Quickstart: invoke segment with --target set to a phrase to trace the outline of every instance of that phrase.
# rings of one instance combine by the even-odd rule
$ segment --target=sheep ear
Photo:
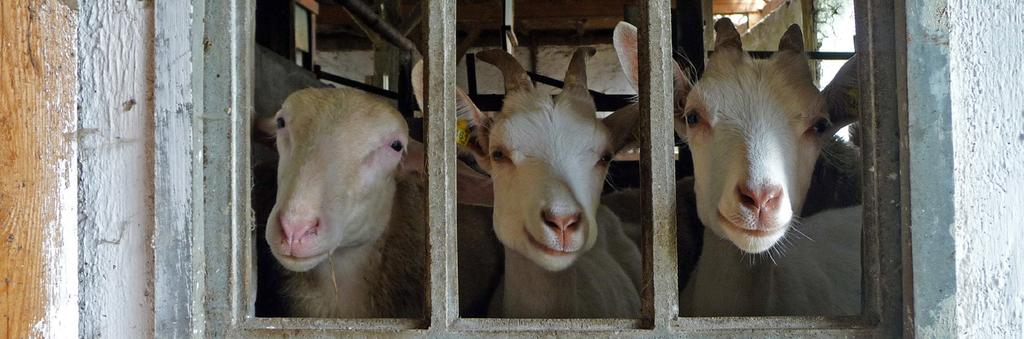
[[[263,117],[261,118],[257,117],[253,113],[253,133],[252,140],[256,143],[264,145],[271,148],[275,147],[275,142],[274,138],[277,131],[274,117]]]
[[[425,110],[425,102],[423,94],[423,84],[424,80],[423,71],[423,60],[421,59],[416,63],[412,69],[411,74],[411,80],[415,98],[418,105],[421,111]]]
[[[781,38],[778,49],[780,51],[789,51],[797,53],[804,53],[804,45],[802,33],[800,27],[796,24],[791,24]]]
[[[629,83],[634,90],[638,90],[638,37],[637,28],[631,24],[623,21],[618,23],[613,33],[613,44],[624,73]]]
[[[457,203],[464,204],[489,207],[493,206],[493,183],[490,178],[477,172],[462,162],[457,160],[456,164],[457,174]],[[418,141],[410,139],[407,148],[407,152],[402,160],[402,171],[407,173],[412,172],[425,174],[425,148],[423,144]]]
[[[856,54],[843,65],[833,79],[822,92],[829,117],[833,124],[833,128],[837,130],[847,125],[858,121],[859,117],[859,88],[860,90],[858,73],[859,63],[859,57]]]
[[[255,129],[263,134],[268,137],[272,137],[276,135],[277,129],[275,120],[278,113],[273,116],[269,117],[257,118],[255,122]]]
[[[460,161],[457,161],[457,202],[461,204],[489,207],[493,207],[494,192],[492,179],[475,171]]]
[[[425,145],[416,140],[409,139],[408,144],[406,147],[406,152],[403,157],[401,163],[401,168],[402,172],[412,172],[425,173]]]

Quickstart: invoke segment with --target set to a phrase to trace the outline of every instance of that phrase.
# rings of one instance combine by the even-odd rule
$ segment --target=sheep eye
[[[400,141],[396,140],[390,144],[390,146],[394,151],[398,152],[402,151],[403,147],[403,145]]]
[[[692,111],[687,112],[684,118],[687,125],[692,126],[698,123],[699,121],[699,116],[696,111],[690,110]]]
[[[278,117],[277,119],[276,117],[276,125],[277,129],[281,129],[285,127],[286,126],[285,121],[282,117]]]
[[[491,156],[492,160],[496,161],[500,161],[505,159],[505,157],[504,153],[500,150],[495,150],[491,152]]]
[[[611,162],[613,158],[613,155],[610,153],[606,153],[600,158],[599,163],[600,164],[607,164]]]
[[[819,118],[814,124],[812,128],[813,128],[815,133],[820,135],[831,128],[831,122],[824,118]]]

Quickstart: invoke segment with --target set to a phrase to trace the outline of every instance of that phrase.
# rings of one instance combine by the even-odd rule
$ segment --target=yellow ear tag
[[[468,121],[463,119],[457,120],[456,135],[456,141],[458,145],[464,145],[462,146],[468,145],[469,137],[469,125]]]

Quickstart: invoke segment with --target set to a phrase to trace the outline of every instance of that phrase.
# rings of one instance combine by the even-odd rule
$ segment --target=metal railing
[[[680,317],[673,158],[670,147],[655,147],[673,143],[672,116],[672,52],[670,0],[641,0],[640,38],[640,104],[642,120],[643,256],[642,314],[639,319],[461,319],[458,313],[455,160],[456,0],[424,0],[426,43],[425,130],[427,183],[429,271],[423,319],[351,319],[257,318],[254,314],[256,279],[253,219],[249,203],[252,179],[248,168],[251,118],[252,17],[255,1],[210,2],[193,0],[192,24],[204,34],[192,34],[217,47],[205,52],[203,42],[190,44],[193,63],[181,67],[199,72],[191,83],[199,104],[193,124],[195,158],[184,167],[191,172],[191,197],[180,211],[188,222],[180,243],[159,243],[156,271],[184,274],[185,287],[158,281],[157,318],[174,324],[160,325],[180,333],[210,337],[364,335],[455,337],[490,335],[552,335],[660,337],[726,335],[741,336],[790,335],[896,336],[902,333],[908,313],[904,311],[908,273],[900,264],[906,260],[903,237],[907,230],[899,207],[907,187],[902,173],[894,183],[888,173],[901,173],[900,138],[907,129],[901,120],[897,90],[900,53],[894,19],[901,9],[883,0],[857,0],[858,49],[870,61],[860,64],[862,121],[864,128],[864,159],[863,312],[853,317]],[[160,194],[173,194],[164,187]],[[158,228],[168,227],[159,219]]]

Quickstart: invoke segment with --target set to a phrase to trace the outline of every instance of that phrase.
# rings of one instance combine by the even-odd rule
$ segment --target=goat
[[[623,146],[613,137],[625,127],[605,124],[597,119],[594,103],[587,90],[585,59],[594,53],[594,49],[582,48],[575,52],[567,72],[563,91],[554,102],[549,95],[535,89],[526,72],[511,55],[497,49],[476,54],[480,60],[497,66],[503,74],[506,91],[502,111],[492,115],[483,113],[460,91],[456,97],[459,111],[470,115],[474,128],[467,148],[493,180],[494,197],[493,228],[505,249],[504,276],[492,300],[489,316],[521,318],[639,317],[640,254],[635,244],[624,235],[619,220],[606,208],[599,205],[600,191],[613,153]]]
[[[700,81],[692,83],[677,64],[673,63],[675,94],[675,130],[690,146],[694,164],[693,190],[697,217],[705,227],[701,255],[681,297],[682,315],[741,315],[854,314],[859,311],[859,233],[845,238],[821,238],[821,246],[794,244],[784,261],[798,263],[844,254],[843,264],[807,266],[823,270],[817,275],[794,272],[780,275],[781,270],[761,268],[778,263],[779,259],[746,264],[738,258],[783,250],[780,241],[791,227],[795,211],[801,211],[823,145],[834,144],[830,139],[838,129],[856,120],[856,116],[832,98],[826,98],[814,87],[803,51],[802,33],[795,24],[781,38],[779,51],[769,60],[752,60],[742,49],[738,32],[727,18],[715,24],[717,35],[714,54],[709,57],[707,70]],[[616,50],[632,84],[636,86],[638,71],[636,28],[621,22],[613,34]],[[683,234],[697,226],[697,220],[681,218],[679,228]],[[809,305],[806,298],[778,298],[801,293],[819,298]],[[702,297],[730,294],[744,297],[725,301]],[[846,87],[826,89],[828,95],[849,95]],[[848,196],[834,195],[832,200],[839,206],[849,204]],[[845,226],[844,230],[859,230],[860,218],[854,218],[856,226]],[[846,68],[841,77],[852,77],[852,68]],[[840,80],[837,86],[851,86],[851,81]],[[766,285],[742,283],[747,282],[773,281]],[[822,285],[832,282],[847,284],[842,286]],[[841,224],[830,224],[821,227],[836,228]],[[835,171],[839,176],[853,171]],[[828,207],[820,204],[813,208],[820,210]]]
[[[265,237],[273,255],[284,269],[282,292],[288,316],[361,318],[372,317],[394,317],[417,318],[423,316],[424,283],[426,259],[425,186],[421,173],[402,167],[403,154],[416,145],[409,140],[407,123],[392,106],[380,98],[351,89],[304,89],[290,95],[274,118],[277,149],[279,153],[277,199],[267,221]],[[463,310],[485,307],[500,273],[500,252],[486,249],[497,246],[497,239],[484,228],[471,225],[490,225],[489,215],[473,208],[461,208],[459,236],[472,242],[473,256],[460,257],[460,266],[473,271],[473,280],[460,285],[460,293],[470,297],[462,305]]]

